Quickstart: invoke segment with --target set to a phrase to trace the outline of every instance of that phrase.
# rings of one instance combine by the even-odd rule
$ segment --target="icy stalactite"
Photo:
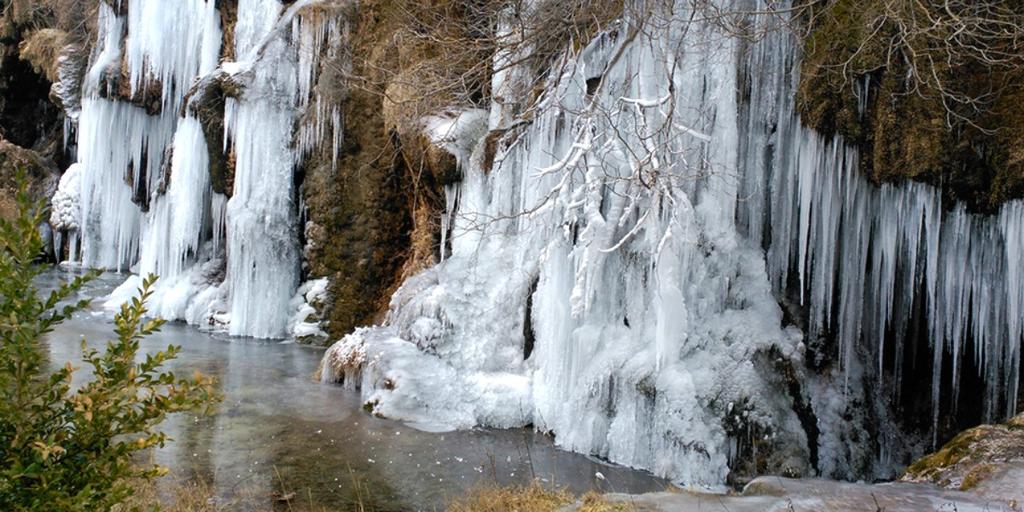
[[[162,178],[170,184],[164,184],[166,192],[154,198],[149,212],[144,219],[142,246],[139,274],[145,275],[152,273],[167,278],[177,276],[196,261],[206,231],[210,224],[210,183],[208,155],[205,139],[199,121],[190,116],[180,120],[172,145],[171,174]]]
[[[809,336],[836,335],[844,368],[865,354],[873,355],[876,376],[891,371],[898,390],[903,353],[913,348],[905,346],[916,300],[924,303],[933,354],[933,410],[935,414],[959,400],[958,386],[964,366],[963,357],[974,357],[973,366],[985,373],[984,416],[989,421],[1013,414],[1019,380],[1021,329],[1020,325],[1019,252],[1014,252],[1022,230],[1020,201],[1007,204],[997,216],[970,215],[962,205],[944,206],[939,189],[916,183],[875,186],[859,173],[857,152],[838,138],[830,141],[799,125],[790,111],[781,112],[773,171],[761,190],[770,191],[771,215],[769,269],[774,286],[783,290],[794,272],[802,302],[809,310]],[[953,394],[942,404],[939,391],[943,382],[952,382]],[[952,373],[942,371],[946,357],[952,358]],[[890,344],[895,357],[884,358]],[[751,212],[751,218],[764,214]]]
[[[228,199],[224,194],[212,193],[211,200],[211,206],[212,240],[214,253],[219,253],[223,251],[226,245],[226,207]]]
[[[304,156],[329,141],[332,165],[336,166],[343,139],[344,130],[341,99],[337,96],[344,94],[338,92],[346,85],[337,80],[319,86],[318,81],[321,63],[342,68],[340,73],[334,69],[333,77],[345,76],[350,70],[350,64],[345,57],[345,45],[349,38],[349,21],[333,16],[298,16],[299,59],[298,66],[298,95],[304,114],[296,137],[300,153]],[[321,88],[335,89],[328,93]]]
[[[125,24],[123,19],[117,15],[110,5],[100,1],[97,12],[97,43],[94,48],[90,61],[90,66],[86,76],[85,87],[93,90],[82,91],[86,95],[95,94],[102,80],[104,74],[117,68],[122,55],[121,51],[122,45],[121,39],[125,31]]]
[[[238,16],[235,27],[235,43],[236,57],[243,62],[250,54],[265,38],[275,24],[282,9],[282,3],[277,0],[239,0],[238,11]]]
[[[127,16],[128,35],[125,42],[125,54],[132,94],[147,87],[154,79],[161,87],[163,109],[169,109],[175,115],[186,92],[195,77],[208,73],[216,67],[221,44],[220,17],[214,0],[180,0],[170,3],[163,0],[132,0]]]
[[[779,140],[782,156],[771,184],[773,214],[790,222],[772,222],[769,268],[775,286],[785,287],[789,272],[797,273],[802,299],[809,311],[809,335],[818,336],[834,331],[844,367],[855,363],[864,354],[873,354],[876,376],[890,371],[898,389],[903,354],[914,348],[904,346],[916,301],[924,301],[933,358],[932,407],[936,432],[939,413],[960,400],[958,388],[965,366],[963,358],[971,357],[985,384],[983,415],[990,421],[1013,413],[1018,393],[1021,333],[1019,245],[1022,223],[1020,202],[1008,203],[997,216],[984,217],[967,213],[962,205],[945,208],[938,189],[920,184],[874,186],[858,173],[856,153],[839,139],[828,142],[806,129],[797,127],[789,140]],[[942,384],[952,382],[952,396],[940,397]],[[952,373],[943,370],[946,357],[952,359]],[[884,357],[890,344],[895,356]]]
[[[97,98],[83,99],[78,136],[78,159],[81,166],[82,262],[85,266],[122,270],[130,269],[138,256],[141,216],[140,208],[133,200],[133,192],[148,184],[149,176],[159,176],[161,155],[173,136],[174,120],[150,117],[143,109],[126,103]]]
[[[227,274],[231,283],[230,334],[259,337],[281,337],[286,335],[289,318],[289,301],[299,284],[300,252],[298,245],[298,209],[293,175],[300,156],[293,146],[292,128],[298,118],[300,99],[300,75],[298,47],[286,34],[297,29],[296,14],[305,2],[299,2],[288,8],[274,24],[254,23],[266,31],[258,42],[239,40],[236,50],[247,67],[248,82],[245,96],[241,100],[228,99],[225,115],[225,131],[236,156],[234,191],[226,206]],[[246,29],[247,33],[260,34],[257,29]]]
[[[234,192],[226,207],[227,230],[228,274],[232,284],[231,333],[265,337],[278,337],[284,335],[288,314],[288,302],[298,284],[299,258],[297,216],[292,178],[295,162],[289,148],[294,111],[280,106],[281,98],[272,97],[246,101],[240,105],[228,104],[226,123],[236,154],[236,168]]]
[[[127,20],[121,19],[105,4],[101,3],[99,17],[100,31],[98,44],[84,88],[78,135],[79,159],[82,169],[83,262],[86,266],[126,269],[135,263],[138,253],[142,226],[157,222],[150,217],[166,215],[158,211],[144,218],[136,203],[145,203],[156,194],[165,148],[172,142],[177,121],[177,108],[186,89],[198,74],[210,71],[215,66],[220,41],[219,19],[213,1],[189,0],[168,11],[163,3],[141,0],[132,4]],[[151,79],[159,80],[163,86],[163,104],[173,107],[158,116],[150,116],[142,109],[120,101],[100,98],[105,73],[115,72],[123,56],[134,91]]]
[[[904,354],[931,350],[932,436],[938,435],[939,414],[955,413],[968,357],[984,383],[982,418],[989,421],[1011,415],[1017,402],[1021,359],[1020,263],[1021,201],[1009,203],[995,216],[970,215],[962,205],[945,205],[938,189],[918,183],[874,186],[858,171],[858,153],[839,138],[828,140],[800,125],[793,106],[794,52],[792,38],[773,34],[776,44],[759,45],[749,56],[750,102],[744,107],[750,140],[762,138],[768,142],[741,145],[743,180],[738,217],[746,235],[766,247],[770,280],[782,296],[793,281],[800,301],[808,312],[807,337],[836,339],[840,356],[839,389],[854,402],[872,399],[878,404],[899,406]],[[904,458],[912,441],[897,430],[885,411],[871,413],[862,406],[859,415],[874,414],[879,438],[875,473],[884,474]],[[921,307],[928,322],[926,332],[912,333],[916,307]],[[843,423],[835,423],[823,436],[840,437]],[[823,468],[826,473],[854,477],[849,470]],[[865,383],[870,383],[874,397],[863,397]],[[942,397],[944,385],[952,387],[952,394]],[[828,457],[843,452],[822,448]],[[822,417],[835,417],[821,409]]]

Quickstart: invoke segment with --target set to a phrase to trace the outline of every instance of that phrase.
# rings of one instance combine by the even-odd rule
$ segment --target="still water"
[[[445,502],[475,485],[527,483],[536,478],[582,493],[592,489],[634,493],[666,489],[666,482],[644,473],[556,449],[551,438],[528,429],[463,431],[442,433],[423,432],[394,421],[374,417],[361,410],[358,393],[313,380],[323,349],[294,344],[234,337],[204,331],[178,323],[169,323],[157,334],[141,342],[142,352],[154,352],[172,344],[182,346],[181,354],[167,368],[183,376],[196,370],[216,378],[224,400],[210,416],[180,415],[170,417],[162,427],[175,440],[151,455],[156,462],[172,469],[173,479],[204,479],[225,502],[241,492],[274,501],[273,493],[293,493],[320,506],[350,510],[359,502],[374,510],[443,510]],[[112,320],[96,300],[93,310],[81,312],[50,334],[48,348],[54,365],[81,360],[83,336],[89,347],[101,348],[113,334]],[[99,298],[111,292],[126,276],[107,273],[89,284],[82,295]],[[70,275],[57,269],[45,273],[38,286],[45,291]],[[83,372],[77,373],[79,382],[89,377]]]

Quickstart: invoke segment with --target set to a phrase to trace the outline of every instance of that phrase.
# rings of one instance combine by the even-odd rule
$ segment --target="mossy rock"
[[[962,432],[936,452],[923,457],[909,466],[901,480],[915,482],[930,482],[944,487],[965,490],[973,489],[998,472],[1003,465],[1018,462],[1024,462],[1024,413],[1001,425],[982,425]]]
[[[240,97],[243,93],[243,85],[225,72],[217,72],[205,77],[192,86],[186,96],[184,109],[199,121],[206,141],[212,190],[230,197],[232,193],[235,167],[235,160],[233,150],[229,153],[223,152],[225,127],[224,122],[226,99]]]

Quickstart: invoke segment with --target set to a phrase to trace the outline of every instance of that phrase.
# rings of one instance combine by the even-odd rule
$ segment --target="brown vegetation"
[[[317,503],[311,496],[302,492],[269,492],[246,487],[235,489],[229,497],[221,496],[214,487],[202,480],[178,480],[156,483],[143,481],[133,481],[135,494],[129,501],[113,509],[113,512],[160,509],[169,512],[218,512],[241,511],[334,512],[342,509]],[[486,485],[477,487],[450,501],[445,509],[451,512],[553,512],[565,509],[577,512],[633,512],[636,508],[625,502],[611,501],[599,493],[592,491],[578,497],[563,489],[550,487],[535,481],[527,485],[506,486]],[[348,510],[370,512],[376,509],[373,504],[359,498]]]
[[[31,198],[39,200],[47,200],[55,189],[59,175],[57,168],[52,162],[33,151],[22,148],[0,138],[0,218],[10,220],[16,217],[18,210],[14,199],[19,188],[16,177],[19,170],[24,172],[27,183],[26,191]]]
[[[810,35],[805,39],[798,104],[804,122],[823,133],[841,135],[861,148],[863,169],[877,182],[911,178],[943,186],[947,198],[966,201],[974,210],[992,211],[1001,203],[1024,195],[1024,156],[1019,149],[1024,143],[1024,118],[1020,101],[1024,99],[1024,3],[993,0],[969,0],[906,2],[901,0],[831,0],[815,3]]]
[[[33,32],[19,44],[19,55],[21,59],[30,63],[36,72],[43,75],[51,82],[58,82],[57,69],[58,58],[68,39],[67,33],[55,28],[43,28]]]
[[[479,487],[470,491],[467,495],[454,500],[448,506],[449,512],[552,512],[564,509],[573,510],[577,512],[632,512],[635,508],[627,503],[609,501],[601,495],[593,491],[577,498],[564,489],[547,487],[536,480],[526,486],[511,486],[505,487],[493,485]]]
[[[1020,415],[1001,425],[981,425],[962,432],[936,452],[923,457],[908,467],[903,481],[930,482],[946,487],[969,490],[977,486],[996,473],[1007,464],[1024,462],[1024,415]]]

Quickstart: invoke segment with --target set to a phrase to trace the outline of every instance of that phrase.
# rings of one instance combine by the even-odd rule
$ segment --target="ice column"
[[[279,337],[285,334],[289,313],[289,302],[298,285],[299,275],[298,218],[294,172],[299,157],[292,143],[292,128],[296,120],[299,88],[296,46],[287,38],[294,14],[301,3],[294,5],[278,19],[280,5],[276,1],[250,2],[240,5],[254,10],[244,16],[236,49],[242,63],[253,66],[245,72],[251,75],[245,95],[241,100],[228,99],[225,120],[227,134],[236,155],[236,165],[233,195],[226,205],[228,276],[231,289],[230,314],[230,334],[260,337]],[[257,18],[253,13],[273,14],[273,19]]]

